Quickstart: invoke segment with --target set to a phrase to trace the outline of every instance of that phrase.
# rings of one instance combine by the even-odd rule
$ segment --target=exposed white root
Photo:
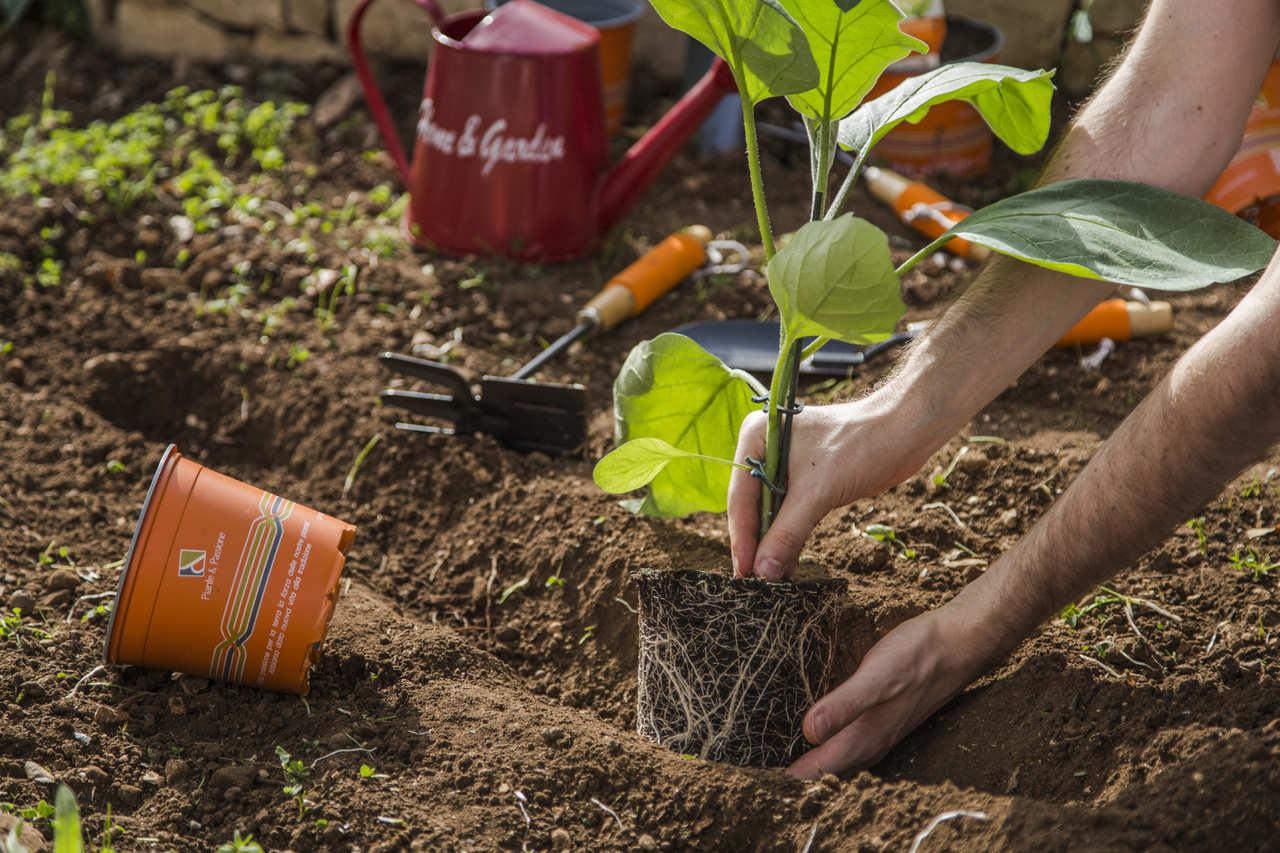
[[[911,847],[908,853],[918,853],[924,843],[935,829],[943,823],[960,818],[968,818],[983,821],[989,821],[990,817],[985,812],[964,810],[953,810],[941,814],[932,819],[928,825],[919,833],[915,837]]]
[[[642,736],[678,751],[706,759],[746,765],[777,766],[791,762],[805,746],[800,724],[805,712],[827,689],[834,653],[834,629],[844,583],[836,581],[777,584],[696,572],[645,572],[635,575],[640,591],[640,620],[637,727]]]
[[[590,801],[605,813],[613,818],[616,822],[620,832],[625,832],[625,828],[618,814],[612,809],[596,798],[591,798]]]

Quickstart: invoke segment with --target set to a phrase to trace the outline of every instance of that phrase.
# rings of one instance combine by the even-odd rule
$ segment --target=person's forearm
[[[1146,552],[1223,488],[1224,484],[1280,440],[1280,336],[1274,332],[1280,320],[1280,261],[1274,261],[1262,280],[1228,318],[1183,356],[1169,375],[1123,423],[1065,493],[1022,540],[954,601],[975,621],[1001,633],[996,646],[1009,647],[1046,618]]]
[[[1275,0],[1240,0],[1227,4],[1205,4],[1187,0],[1157,0],[1121,66],[1072,124],[1046,170],[1041,183],[1084,176],[1144,182],[1195,195],[1204,193],[1235,151],[1247,115],[1275,47],[1280,17]],[[932,453],[1002,391],[1112,289],[1109,284],[1076,279],[998,256],[912,349],[895,376],[880,392],[918,424],[916,455]],[[1220,50],[1231,50],[1232,62],[1221,62]]]

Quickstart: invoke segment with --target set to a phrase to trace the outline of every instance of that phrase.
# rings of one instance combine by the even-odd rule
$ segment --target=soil
[[[304,263],[284,250],[292,225],[266,239],[260,221],[235,222],[183,245],[167,223],[179,207],[162,193],[121,215],[72,194],[6,199],[0,214],[0,248],[34,266],[47,239],[65,264],[61,287],[37,287],[0,272],[0,395],[0,603],[28,613],[16,637],[0,638],[0,800],[25,808],[54,795],[30,761],[76,791],[91,838],[102,838],[108,807],[117,849],[206,849],[249,831],[269,849],[548,849],[905,850],[934,817],[958,809],[985,813],[941,823],[921,849],[1002,850],[1265,849],[1280,839],[1280,744],[1276,577],[1241,572],[1232,554],[1279,555],[1274,452],[1112,584],[1173,614],[1137,607],[1138,636],[1118,606],[1097,607],[1072,626],[1056,619],[871,770],[815,783],[683,757],[635,735],[637,632],[629,572],[651,566],[727,571],[726,533],[718,516],[668,522],[634,517],[591,484],[590,465],[611,443],[610,380],[632,343],[690,320],[764,314],[770,305],[763,282],[749,274],[683,285],[640,318],[549,363],[542,378],[587,386],[592,416],[584,454],[560,459],[508,450],[490,439],[399,434],[376,396],[389,379],[375,361],[379,351],[431,347],[470,370],[506,373],[570,326],[573,310],[611,273],[671,230],[701,220],[722,236],[749,237],[753,219],[740,162],[703,162],[682,153],[594,257],[556,267],[425,256],[398,243],[386,257],[364,250],[361,233],[344,225],[317,242],[315,262]],[[131,667],[98,671],[105,620],[95,608],[112,589],[152,467],[168,441],[207,465],[358,524],[345,590],[306,700]],[[1190,344],[1224,317],[1246,289],[1239,285],[1174,299],[1178,327],[1168,338],[1123,344],[1096,372],[1080,367],[1080,350],[1052,351],[903,486],[834,514],[816,533],[806,556],[850,585],[849,660],[900,621],[943,602],[1032,524],[1124,416]],[[123,62],[47,34],[24,30],[0,47],[0,110],[5,118],[37,105],[46,69],[58,69],[57,102],[81,120],[120,115],[180,82],[201,88],[236,79],[251,97],[314,100],[340,72]],[[363,194],[395,175],[361,111],[327,130],[304,121],[271,196],[285,205],[311,200],[376,212]],[[355,264],[359,287],[326,330],[314,318],[316,296],[298,292],[302,274]],[[912,320],[938,313],[973,274],[944,265],[914,273],[906,285]],[[768,158],[766,173],[776,223],[799,223],[807,206],[804,166]],[[1002,194],[1035,167],[1004,154],[983,182],[949,187],[964,202]],[[810,403],[853,397],[886,375],[888,359],[849,379],[809,387]],[[226,292],[244,261],[263,286],[226,311],[202,310],[202,298]],[[394,108],[408,133],[422,68],[389,72]],[[305,813],[285,794],[276,745],[306,762]],[[919,242],[860,192],[853,206],[890,230],[903,256]],[[654,121],[671,93],[642,90],[635,124]],[[869,523],[889,524],[913,555],[858,534]],[[383,436],[345,490],[350,464],[372,435]],[[931,475],[970,446],[942,488]],[[292,295],[268,334],[261,313]]]

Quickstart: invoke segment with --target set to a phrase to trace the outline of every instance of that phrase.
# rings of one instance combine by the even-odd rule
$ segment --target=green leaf
[[[909,78],[890,91],[864,104],[840,123],[837,142],[846,148],[863,154],[901,122],[918,123],[932,106],[946,101],[963,100],[975,107],[996,135],[1017,153],[1031,154],[1043,146],[1048,135],[1053,88],[1051,71],[1021,69],[988,63],[962,62],[945,65],[935,70]]]
[[[714,461],[731,466],[736,464],[730,460],[684,451],[659,438],[648,437],[631,440],[614,449],[597,463],[593,472],[593,479],[602,490],[614,494],[622,494],[646,486],[664,470],[670,462],[681,459]]]
[[[928,49],[925,43],[902,32],[898,27],[903,16],[890,0],[783,0],[805,33],[819,72],[819,82],[814,88],[788,96],[788,100],[797,111],[821,123],[830,124],[849,114],[864,98],[887,67],[912,52],[924,52]]]
[[[666,332],[633,348],[613,385],[618,443],[644,438],[659,438],[677,449],[719,460],[734,458],[739,428],[744,418],[759,406],[750,398],[765,391],[749,374],[729,368],[686,336]],[[718,461],[699,459],[664,468],[650,483],[650,493],[639,510],[646,515],[679,516],[701,511],[724,512],[730,469]]]
[[[876,342],[889,336],[905,310],[901,299],[899,281],[889,251],[887,235],[871,223],[847,213],[833,220],[809,222],[799,229],[768,265],[768,287],[779,308],[784,328],[792,341],[813,334],[860,344]]]
[[[749,106],[770,97],[803,92],[818,84],[819,74],[804,33],[796,22],[777,0],[649,0],[654,8],[667,24],[701,42],[729,64],[743,98]]]
[[[83,840],[79,813],[75,798],[70,789],[64,785],[60,785],[55,796],[56,811],[53,823],[54,841],[54,853],[81,853],[83,849]]]
[[[944,237],[959,236],[1011,257],[1077,276],[1170,291],[1193,290],[1211,283],[1233,281],[1267,265],[1276,250],[1276,241],[1246,222],[1206,202],[1179,193],[1142,184],[1110,180],[1080,179],[1051,184],[992,204],[956,224]]]

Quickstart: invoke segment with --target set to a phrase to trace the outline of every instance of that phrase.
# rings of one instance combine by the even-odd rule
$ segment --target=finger
[[[816,779],[827,773],[838,775],[852,769],[862,769],[872,765],[887,753],[895,741],[892,730],[886,727],[883,720],[873,719],[878,715],[874,712],[837,733],[823,744],[808,751],[793,763],[786,771],[789,775],[807,779]]]
[[[874,647],[865,657],[854,674],[816,702],[806,715],[803,722],[803,732],[809,742],[815,744],[823,743],[876,707],[899,696],[906,686],[901,667],[893,667],[887,662],[891,656],[877,655]]]
[[[824,514],[820,507],[804,499],[803,495],[796,493],[784,500],[776,517],[756,549],[753,570],[757,576],[772,580],[779,580],[790,575],[794,568],[807,538]]]
[[[749,576],[754,563],[759,527],[760,481],[748,471],[736,467],[732,470],[727,498],[728,525],[734,574],[738,576]],[[753,413],[743,422],[735,455],[735,461],[743,465],[748,456],[759,458],[763,449],[762,421],[764,416],[760,413]]]

